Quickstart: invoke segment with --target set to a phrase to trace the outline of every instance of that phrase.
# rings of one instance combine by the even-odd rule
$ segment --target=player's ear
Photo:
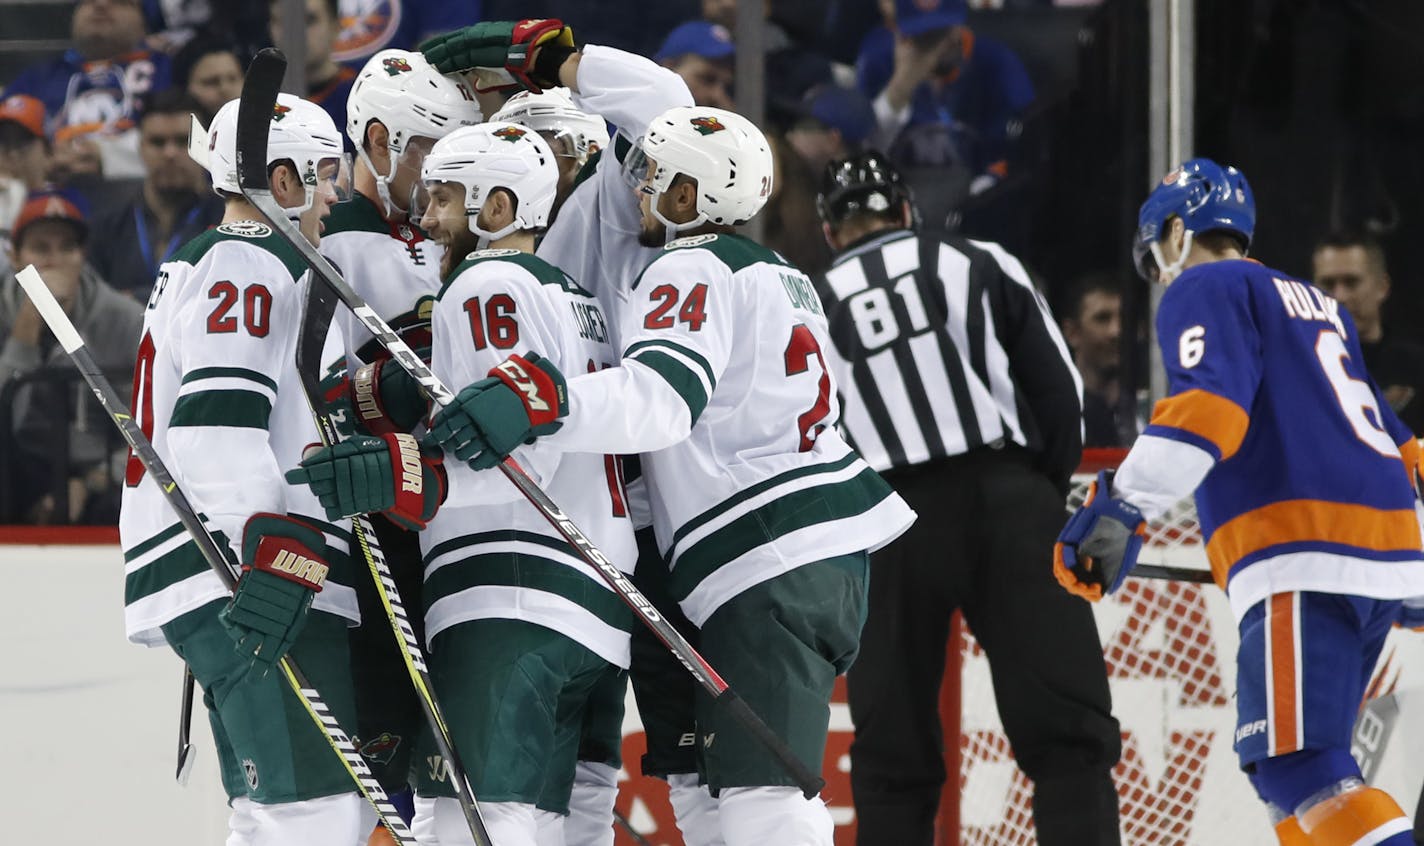
[[[513,197],[506,189],[496,188],[489,195],[482,210],[487,218],[488,230],[494,231],[502,228],[514,220],[514,212]]]
[[[380,120],[373,119],[368,122],[365,132],[363,143],[363,148],[371,158],[373,162],[382,172],[386,172],[390,154],[388,146],[389,142],[389,130]]]
[[[832,252],[836,252],[841,248],[833,228],[828,223],[822,222],[821,227],[824,239]]]

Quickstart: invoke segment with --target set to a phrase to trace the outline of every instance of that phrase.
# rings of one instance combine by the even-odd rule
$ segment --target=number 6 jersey
[[[748,588],[800,566],[839,555],[879,548],[906,530],[915,514],[836,432],[837,408],[834,380],[820,351],[827,342],[825,318],[809,278],[771,251],[737,235],[699,235],[671,241],[631,287],[620,338],[624,348],[620,367],[569,379],[570,411],[563,428],[547,439],[566,450],[639,454],[650,489],[655,533],[671,572],[671,591],[693,624],[701,625],[720,605]]]
[[[135,373],[132,412],[186,497],[208,526],[237,547],[246,521],[255,512],[289,513],[323,529],[331,556],[332,572],[312,606],[359,622],[359,613],[346,564],[350,528],[323,520],[324,510],[305,485],[288,485],[281,472],[298,464],[304,448],[319,438],[295,363],[296,342],[310,278],[296,250],[260,222],[236,222],[220,225],[189,242],[162,266],[147,308]],[[122,498],[120,533],[125,559],[125,616],[128,639],[150,645],[164,643],[159,626],[229,593],[198,553],[158,486],[136,459],[131,457]],[[341,354],[341,335],[333,326],[323,358],[330,361]]]
[[[1208,556],[1218,583],[1226,587],[1236,618],[1273,593],[1302,590],[1390,599],[1424,594],[1424,556],[1411,481],[1419,452],[1412,436],[1389,409],[1365,370],[1354,323],[1338,302],[1315,287],[1252,261],[1227,259],[1189,268],[1166,290],[1156,323],[1169,380],[1169,396],[1156,405],[1150,423],[1115,476],[1114,493],[1139,507],[1150,520],[1194,489]]]

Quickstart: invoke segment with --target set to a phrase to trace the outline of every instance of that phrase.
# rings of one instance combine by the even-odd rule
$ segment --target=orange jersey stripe
[[[1230,458],[1239,449],[1249,426],[1249,416],[1245,409],[1228,399],[1201,389],[1192,389],[1159,401],[1154,407],[1150,424],[1186,431],[1208,440],[1218,448],[1222,461]]]
[[[1296,605],[1297,593],[1282,593],[1271,596],[1268,612],[1269,640],[1268,658],[1271,676],[1271,729],[1270,755],[1277,756],[1296,751],[1299,747],[1297,740],[1299,721],[1299,670],[1296,651]]]
[[[1412,437],[1398,446],[1405,469],[1410,479],[1411,485],[1418,489],[1418,474],[1420,455],[1420,442]]]
[[[1302,499],[1276,502],[1237,516],[1218,528],[1207,542],[1207,552],[1217,584],[1225,586],[1229,568],[1246,556],[1275,545],[1303,541],[1318,541],[1379,551],[1418,550],[1421,544],[1418,521],[1413,510],[1383,510],[1357,504]]]
[[[1387,793],[1376,788],[1363,788],[1340,795],[1319,803],[1305,812],[1300,818],[1301,828],[1307,832],[1312,844],[1327,844],[1331,846],[1352,846],[1384,824],[1406,817],[1401,808]]]

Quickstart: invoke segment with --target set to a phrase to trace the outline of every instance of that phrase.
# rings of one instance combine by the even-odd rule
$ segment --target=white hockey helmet
[[[456,183],[465,187],[465,204],[471,231],[480,236],[480,250],[490,242],[520,230],[542,229],[546,227],[556,195],[559,173],[551,147],[537,132],[514,124],[491,122],[459,129],[438,141],[425,159],[422,168],[423,183]],[[478,213],[493,190],[498,188],[508,190],[516,199],[515,218],[510,224],[493,233],[477,226]]]
[[[706,222],[733,226],[750,220],[765,204],[773,187],[773,159],[767,140],[753,122],[738,114],[717,108],[694,106],[670,108],[654,119],[625,162],[630,177],[653,196],[653,214],[668,227],[670,234],[695,228]],[[697,217],[680,225],[667,221],[657,210],[657,198],[670,187],[678,173],[697,180]],[[647,180],[647,161],[650,157],[656,165],[656,172]]]
[[[426,137],[436,141],[460,126],[474,126],[482,120],[480,108],[466,84],[440,74],[419,52],[390,49],[375,53],[360,71],[348,97],[346,131],[361,160],[376,177],[377,190],[389,214],[395,210],[389,194],[389,183],[411,138]],[[366,130],[371,120],[379,120],[387,129],[391,162],[390,173],[380,174],[363,147]]]
[[[292,161],[306,188],[306,202],[302,207],[287,209],[290,215],[296,216],[310,207],[316,195],[320,165],[327,160],[341,161],[344,155],[341,137],[329,115],[316,104],[287,93],[280,93],[269,126],[267,166],[286,160]],[[241,194],[236,167],[236,134],[239,100],[234,98],[221,107],[206,130],[194,115],[189,143],[189,156],[208,170],[215,191]]]
[[[567,138],[571,154],[581,167],[593,152],[607,148],[610,139],[606,124],[601,117],[583,111],[576,107],[567,88],[558,87],[545,89],[539,93],[522,91],[510,97],[503,107],[491,117],[491,121],[514,123],[542,133],[548,132],[559,138]]]

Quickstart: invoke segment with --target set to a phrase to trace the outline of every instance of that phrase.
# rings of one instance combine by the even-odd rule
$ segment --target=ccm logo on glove
[[[564,398],[557,395],[563,385],[557,384],[540,371],[539,375],[543,378],[537,380],[526,367],[527,362],[517,354],[498,364],[490,373],[523,395],[532,425],[537,426],[558,420],[557,407],[565,402]],[[553,391],[556,395],[552,403],[541,388]]]

